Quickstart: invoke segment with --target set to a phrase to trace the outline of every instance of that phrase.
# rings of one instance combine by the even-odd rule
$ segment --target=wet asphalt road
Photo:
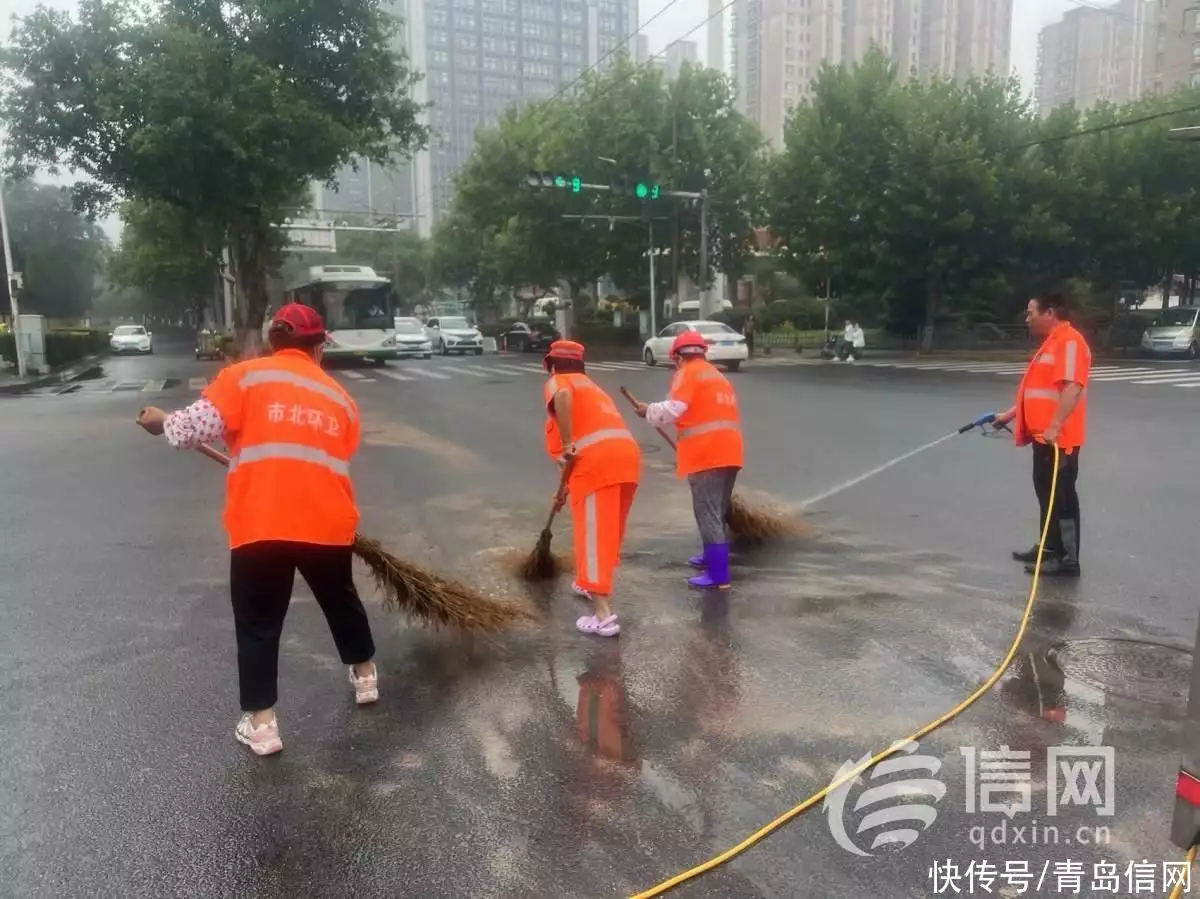
[[[534,596],[506,576],[505,548],[529,549],[540,527],[555,476],[541,450],[540,383],[536,376],[499,372],[492,378],[347,381],[363,412],[366,442],[355,471],[366,532],[406,555],[549,609],[550,624],[487,646],[413,630],[374,609],[384,699],[372,710],[356,710],[321,617],[302,587],[289,619],[281,667],[282,757],[256,761],[231,739],[236,699],[218,470],[195,454],[172,454],[130,424],[145,394],[0,399],[0,457],[6,466],[0,536],[0,792],[0,882],[11,896],[628,896],[726,848],[830,781],[842,763],[889,744],[967,696],[1001,658],[1015,629],[1029,580],[1007,554],[1032,542],[1037,525],[1026,451],[973,435],[955,438],[830,499],[806,516],[815,533],[781,552],[737,555],[734,590],[709,597],[688,594],[682,560],[696,548],[686,495],[653,431],[644,430],[645,467],[616,598],[625,630],[618,641],[585,640],[571,626],[581,609],[566,586]],[[1191,573],[1198,489],[1191,452],[1199,437],[1191,391],[1151,391],[1115,384],[1093,391],[1090,442],[1083,459],[1084,579],[1046,587],[1021,657],[994,693],[920,745],[945,787],[934,822],[905,849],[874,848],[865,829],[856,786],[839,814],[815,809],[719,871],[677,890],[682,897],[934,896],[933,862],[1027,864],[1041,885],[1025,895],[1094,895],[1095,864],[1175,860],[1168,836],[1187,665],[1197,615]],[[746,496],[797,504],[1008,402],[1011,380],[847,367],[752,368],[736,376],[749,444]],[[1047,806],[1048,749],[1113,747],[1116,760],[1114,815]],[[984,750],[1029,751],[1030,812],[968,811],[967,747]],[[111,362],[107,378],[190,378],[213,370],[179,354]],[[600,384],[654,397],[668,381],[663,370],[596,373]],[[958,895],[1018,895],[1003,878]],[[1056,865],[1081,864],[1081,883],[1055,881]],[[1006,821],[1008,845],[974,845]],[[829,819],[860,848],[857,856],[834,841]],[[1121,879],[1118,895],[1154,895]],[[160,399],[178,406],[194,395],[180,389]],[[565,521],[555,545],[570,545]]]

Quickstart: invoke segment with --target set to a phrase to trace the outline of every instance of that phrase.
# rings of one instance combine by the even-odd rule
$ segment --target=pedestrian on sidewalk
[[[742,332],[745,338],[749,357],[752,357],[754,353],[754,345],[756,329],[756,324],[753,312],[747,316],[744,322]]]
[[[743,465],[743,443],[736,395],[727,378],[706,359],[707,343],[697,331],[688,330],[674,340],[669,355],[677,367],[667,399],[661,402],[637,405],[637,414],[653,426],[662,428],[674,422],[677,429],[677,475],[687,478],[691,489],[694,514],[703,544],[703,552],[687,560],[692,567],[703,569],[703,573],[689,579],[689,585],[698,589],[724,589],[730,585],[729,548],[725,527],[730,511],[735,480]]]
[[[354,400],[319,366],[326,334],[321,317],[310,307],[289,303],[272,319],[268,337],[274,354],[241,362],[223,369],[194,404],[171,414],[152,406],[141,410],[137,422],[151,434],[164,436],[169,445],[181,450],[224,439],[232,457],[226,482],[225,524],[231,549],[230,584],[237,648],[241,716],[234,737],[262,757],[282,750],[276,714],[279,644],[297,569],[308,584],[324,614],[359,705],[376,702],[379,694],[374,645],[368,619],[352,578],[352,545],[359,517],[348,465],[359,444],[360,426]]]
[[[585,374],[584,347],[575,341],[557,340],[552,343],[542,363],[550,376],[544,386],[546,451],[560,467],[568,467],[565,488],[554,500],[559,507],[569,502],[573,526],[576,575],[572,590],[592,603],[592,614],[578,618],[575,626],[584,634],[611,637],[620,633],[620,624],[610,605],[614,574],[618,565],[628,517],[640,480],[641,451],[611,398]]]
[[[1085,441],[1087,410],[1086,389],[1091,369],[1091,352],[1082,334],[1069,323],[1067,301],[1061,293],[1048,293],[1029,301],[1025,319],[1033,333],[1045,339],[1033,357],[1019,385],[1015,404],[995,418],[996,426],[1012,423],[1017,446],[1032,445],[1033,481],[1040,508],[1039,529],[1050,515],[1042,575],[1077,578],[1080,573],[1080,506],[1077,492],[1080,452]],[[1026,572],[1033,573],[1037,555],[1037,543],[1030,550],[1012,553],[1014,559],[1026,563]],[[1059,449],[1057,485],[1054,506],[1050,509],[1049,494],[1054,471],[1055,445]]]
[[[861,357],[861,352],[865,347],[865,335],[863,329],[857,321],[852,320],[850,324],[848,355],[847,362],[854,362]]]

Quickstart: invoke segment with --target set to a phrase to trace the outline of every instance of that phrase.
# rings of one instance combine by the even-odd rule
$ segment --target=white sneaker
[[[377,701],[379,697],[378,680],[378,671],[377,666],[373,666],[373,673],[362,677],[356,675],[353,666],[348,666],[348,678],[355,690],[355,700],[358,705],[371,704]]]
[[[277,718],[273,716],[271,722],[253,727],[250,713],[244,713],[235,729],[235,739],[247,746],[258,756],[266,756],[280,752],[283,747],[279,733]]]

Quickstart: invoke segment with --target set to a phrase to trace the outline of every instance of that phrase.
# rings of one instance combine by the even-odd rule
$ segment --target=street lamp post
[[[4,200],[4,181],[0,178],[0,229],[2,236],[5,269],[8,286],[13,319],[13,331],[17,368],[19,377],[24,378],[27,373],[20,326],[20,318],[18,294],[19,293],[18,280],[14,274],[10,234]]]

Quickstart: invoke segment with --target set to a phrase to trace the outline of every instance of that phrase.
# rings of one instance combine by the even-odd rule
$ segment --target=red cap
[[[312,308],[299,303],[289,303],[280,308],[273,318],[270,330],[285,330],[298,337],[313,337],[325,334],[325,327],[319,314]]]
[[[556,340],[551,344],[547,353],[547,358],[584,361],[584,349],[583,345],[577,342],[568,340]]]
[[[673,342],[669,353],[672,357],[688,352],[698,352],[702,354],[707,352],[708,346],[705,340],[699,332],[689,329],[680,334]]]

